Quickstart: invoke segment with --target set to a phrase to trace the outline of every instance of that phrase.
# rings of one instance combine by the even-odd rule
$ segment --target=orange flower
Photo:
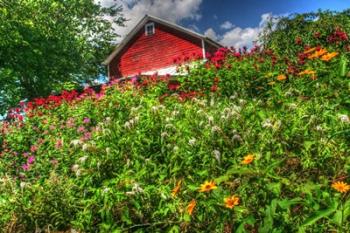
[[[312,70],[307,69],[303,71],[298,74],[299,76],[304,75],[311,75],[311,79],[314,80],[316,80],[317,79],[316,74],[316,72]]]
[[[277,78],[278,81],[282,81],[287,79],[286,75],[282,74],[280,75],[278,75]]]
[[[339,182],[335,182],[332,184],[332,188],[333,188],[339,192],[344,193],[348,192],[350,189],[350,185],[344,182],[343,182],[337,181]]]
[[[188,214],[191,215],[192,215],[193,212],[196,205],[196,200],[195,199],[191,199],[193,200],[188,204],[187,209]]]
[[[249,154],[245,156],[242,162],[242,164],[246,164],[245,165],[252,163],[254,159],[254,155],[250,154]]]
[[[339,52],[331,52],[333,53],[328,53],[322,56],[321,59],[321,60],[325,61],[329,61],[330,60],[339,54],[337,53]]]
[[[176,186],[174,188],[171,193],[171,194],[174,198],[180,190],[182,182],[181,180],[179,181],[178,181]]]
[[[308,56],[309,59],[312,59],[317,58],[327,53],[327,50],[326,49],[322,49],[321,47],[321,49]]]
[[[240,200],[239,197],[238,197],[234,195],[232,195],[232,196],[224,198],[225,207],[232,209],[234,206],[238,205]]]
[[[312,48],[309,49],[304,51],[304,54],[307,54],[312,52],[316,50],[316,47]]]
[[[217,189],[217,187],[214,181],[205,181],[205,183],[203,184],[201,184],[199,191],[200,192],[208,192],[212,190]]]

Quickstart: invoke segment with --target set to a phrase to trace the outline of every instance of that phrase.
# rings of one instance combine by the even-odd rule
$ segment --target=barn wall
[[[134,38],[124,49],[120,54],[111,61],[109,66],[111,78],[116,78],[134,75],[143,72],[162,68],[174,65],[174,57],[179,56],[190,56],[193,54],[202,54],[201,40],[162,25],[155,23],[155,34],[146,37],[144,29],[143,27]]]

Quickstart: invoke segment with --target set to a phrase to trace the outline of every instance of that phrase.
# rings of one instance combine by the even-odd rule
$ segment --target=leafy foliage
[[[350,142],[349,96],[350,92],[348,39],[338,43],[323,41],[318,44],[302,47],[292,42],[296,52],[285,56],[268,47],[238,52],[220,48],[207,63],[197,62],[191,68],[181,67],[190,71],[175,84],[166,77],[143,77],[140,82],[120,83],[116,81],[104,86],[98,94],[88,87],[81,95],[73,91],[38,99],[23,106],[26,112],[25,121],[14,109],[11,122],[4,122],[1,127],[0,192],[0,228],[7,232],[21,232],[74,229],[83,232],[326,232],[334,231],[345,232],[350,228],[349,174],[350,170],[349,150]]]
[[[47,96],[53,91],[58,91],[62,90],[65,82],[82,83],[96,78],[100,74],[105,72],[101,62],[109,52],[114,41],[117,36],[112,28],[113,25],[123,25],[124,19],[121,15],[121,8],[116,5],[109,8],[104,8],[90,0],[54,1],[39,1],[27,0],[23,1],[11,0],[1,0],[0,5],[0,96],[0,112],[4,111],[10,106],[14,106],[20,99]],[[114,21],[107,21],[106,16],[112,16]]]

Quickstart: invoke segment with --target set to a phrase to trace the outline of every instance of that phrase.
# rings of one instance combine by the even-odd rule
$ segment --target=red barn
[[[171,74],[172,75],[176,74],[176,66],[174,63],[174,57],[182,57],[196,55],[205,59],[207,53],[212,53],[222,46],[218,43],[205,36],[185,28],[159,18],[152,16],[146,15],[131,31],[107,58],[104,63],[108,68],[108,77],[111,79],[134,76],[139,74],[146,75],[157,73],[161,75]]]

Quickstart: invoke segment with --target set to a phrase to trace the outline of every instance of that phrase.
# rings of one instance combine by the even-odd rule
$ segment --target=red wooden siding
[[[201,39],[196,38],[168,27],[155,23],[155,34],[146,36],[144,26],[136,35],[123,50],[123,51],[110,62],[109,66],[110,78],[116,78],[134,75],[139,73],[158,69],[174,65],[173,60],[175,56],[183,56],[195,54],[199,54],[202,55],[202,45]],[[206,44],[206,48],[211,48],[210,44]]]

